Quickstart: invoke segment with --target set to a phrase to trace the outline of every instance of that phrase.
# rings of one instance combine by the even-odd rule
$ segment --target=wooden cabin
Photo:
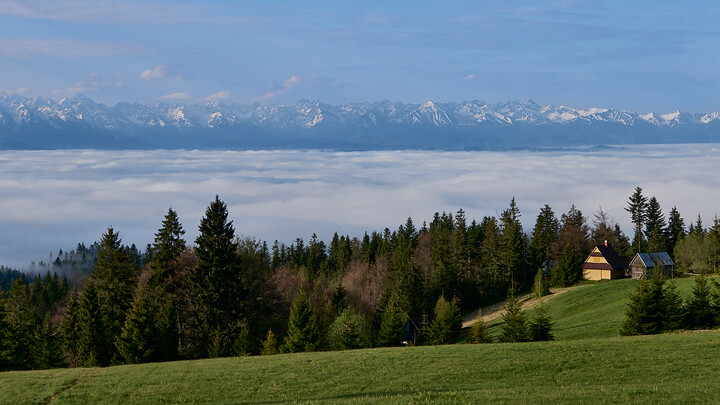
[[[673,275],[674,263],[667,252],[655,252],[651,253],[637,253],[631,261],[626,274],[634,279],[646,279],[651,277],[656,274],[661,274],[666,277],[669,277]]]
[[[583,278],[587,280],[594,280],[615,279],[624,277],[626,264],[611,244],[606,241],[604,243],[595,247],[585,261],[581,266],[583,273]]]

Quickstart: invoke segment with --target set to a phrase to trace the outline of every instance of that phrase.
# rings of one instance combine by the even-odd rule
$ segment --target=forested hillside
[[[183,239],[185,231],[176,212],[170,208],[146,252],[124,245],[117,230],[109,227],[97,244],[59,255],[45,274],[34,279],[16,276],[0,307],[0,367],[7,369],[89,366],[254,354],[401,345],[409,340],[417,344],[451,343],[457,336],[459,312],[504,298],[511,291],[529,290],[536,278],[560,287],[576,283],[581,276],[580,265],[594,245],[609,241],[627,262],[635,251],[666,250],[674,253],[678,271],[714,272],[717,267],[717,253],[720,249],[720,222],[717,218],[707,230],[699,217],[688,229],[675,207],[666,219],[656,198],[645,198],[639,186],[628,200],[627,209],[637,227],[631,241],[614,221],[600,210],[589,219],[575,206],[558,217],[548,204],[537,214],[534,227],[526,232],[520,224],[521,215],[514,200],[498,216],[469,221],[461,209],[454,213],[436,213],[430,221],[418,225],[410,218],[396,229],[356,236],[336,234],[328,244],[313,235],[307,242],[298,237],[290,246],[275,241],[272,245],[252,238],[238,238],[225,203],[218,197],[210,203],[199,225],[199,235],[193,244]],[[420,328],[418,336],[409,337],[405,328],[411,317]],[[94,262],[88,276],[81,275],[89,262]],[[70,281],[63,274],[73,274],[76,278]]]

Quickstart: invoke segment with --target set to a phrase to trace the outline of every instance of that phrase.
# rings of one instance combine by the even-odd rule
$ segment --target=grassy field
[[[180,403],[208,404],[213,403],[261,404],[274,403],[391,403],[395,404],[452,403],[547,403],[559,401],[577,403],[622,403],[712,402],[720,396],[720,332],[697,332],[647,337],[632,337],[515,344],[466,345],[366,350],[191,361],[104,368],[1,373],[2,402],[10,404],[31,403],[83,404],[131,403],[136,404]]]
[[[586,284],[549,299],[544,305],[550,316],[555,323],[553,332],[557,341],[596,338],[605,338],[618,336],[625,314],[625,307],[629,300],[629,296],[636,287],[638,281],[630,279],[620,279]],[[678,291],[684,300],[690,296],[695,279],[690,277],[676,279],[672,281],[677,285]],[[499,335],[501,321],[499,320],[490,324],[490,332],[494,335]],[[534,316],[535,310],[531,309],[527,311],[529,317]]]
[[[638,337],[617,337],[627,296],[636,284],[632,279],[584,285],[549,300],[546,306],[555,320],[557,342],[475,345],[464,344],[430,347],[414,347],[219,359],[113,367],[102,369],[72,369],[0,373],[0,403],[115,404],[123,403],[144,404],[171,403],[211,404],[220,403],[255,404],[284,403],[390,403],[394,404],[455,403],[627,403],[714,402],[720,395],[720,330]],[[682,295],[689,294],[693,279],[677,280]]]

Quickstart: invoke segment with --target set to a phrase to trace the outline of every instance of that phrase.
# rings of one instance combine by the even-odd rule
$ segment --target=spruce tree
[[[636,252],[642,251],[644,241],[643,238],[643,227],[645,223],[647,212],[648,200],[642,193],[642,187],[637,186],[633,194],[629,197],[628,206],[624,209],[631,214],[631,221],[634,225],[635,233],[633,241],[633,246]]]
[[[718,296],[713,285],[702,275],[695,277],[695,283],[692,290],[692,294],[685,306],[685,326],[690,329],[703,329],[716,327],[718,323],[718,308],[717,304]]]
[[[530,339],[533,341],[549,341],[554,339],[552,332],[553,322],[547,313],[543,304],[541,303],[537,310],[534,318],[529,325],[529,329]]]
[[[560,224],[551,207],[547,203],[541,210],[537,217],[535,225],[532,232],[531,241],[531,251],[533,255],[534,265],[545,269],[549,269],[552,258],[552,246],[558,240],[560,232]]]
[[[347,307],[339,316],[338,315],[328,329],[327,341],[330,349],[335,350],[341,350],[365,348],[370,346],[371,342],[371,329],[369,324],[362,315],[358,314],[351,307]]]
[[[522,305],[511,290],[505,306],[505,312],[502,317],[503,321],[501,328],[500,342],[522,342],[530,340],[526,316],[522,310]]]
[[[60,343],[58,336],[58,332],[52,322],[49,310],[38,324],[35,336],[33,355],[35,367],[42,369],[57,368],[65,365],[62,357],[62,353]]]
[[[80,305],[79,318],[80,331],[77,346],[78,356],[80,360],[80,365],[85,367],[106,366],[110,364],[111,356],[111,342],[104,323],[94,282],[88,280],[83,289]]]
[[[0,288],[0,371],[5,371],[11,369],[12,364],[11,361],[11,356],[9,342],[10,335],[9,326],[6,321],[5,308],[5,300],[3,297],[4,293]]]
[[[33,356],[34,352],[35,332],[38,326],[35,318],[35,314],[32,309],[31,296],[28,281],[23,277],[14,281],[5,302],[5,312],[7,327],[7,350],[9,362],[12,369],[28,369],[36,367]]]
[[[501,251],[503,264],[507,273],[507,277],[510,282],[520,283],[519,285],[529,287],[532,280],[532,273],[527,271],[528,269],[525,252],[526,248],[525,238],[520,221],[520,212],[513,197],[508,209],[502,212],[500,218],[502,226]]]
[[[135,260],[131,256],[130,251],[121,245],[121,239],[111,226],[102,238],[98,252],[98,259],[88,281],[93,285],[102,318],[102,323],[106,331],[107,340],[112,343],[120,336],[128,312],[131,306],[137,277],[137,269]],[[111,343],[108,360],[113,360],[117,352]],[[101,365],[105,365],[104,359],[97,359]]]
[[[677,244],[685,235],[685,226],[684,219],[680,215],[676,207],[673,207],[670,212],[667,227],[665,231],[667,238],[668,251],[672,258],[675,259],[674,251]]]
[[[630,302],[627,304],[625,313],[626,318],[622,325],[620,335],[642,335],[662,333],[665,329],[666,313],[664,290],[664,281],[657,277],[647,280],[640,280],[635,290],[630,296]]]
[[[579,280],[582,261],[583,259],[575,253],[575,249],[569,244],[562,249],[561,254],[551,270],[551,280],[553,285],[560,287],[566,287],[574,284]]]
[[[313,351],[318,348],[319,338],[319,331],[316,322],[316,318],[310,303],[304,292],[300,291],[293,303],[290,314],[287,335],[284,342],[283,349],[284,352],[302,352]]]
[[[154,243],[152,246],[152,267],[153,271],[149,280],[150,287],[155,287],[164,281],[167,277],[171,276],[172,268],[172,264],[186,248],[186,244],[182,236],[185,232],[180,223],[176,212],[170,207],[162,223],[162,226],[155,235]]]
[[[408,322],[409,318],[406,312],[402,308],[396,294],[392,294],[381,313],[379,329],[377,336],[377,346],[383,347],[398,346],[405,340],[405,327]]]
[[[680,329],[684,326],[684,311],[682,299],[677,291],[677,287],[674,280],[665,283],[663,303],[665,313],[663,330],[668,331]]]
[[[80,359],[78,347],[78,342],[80,338],[81,331],[81,327],[79,319],[80,311],[77,295],[73,294],[68,298],[60,328],[61,347],[65,360],[70,367],[78,367],[80,364]]]
[[[451,343],[458,335],[462,326],[462,319],[460,311],[459,301],[455,298],[451,301],[447,300],[441,295],[436,302],[434,311],[435,317],[430,324],[427,334],[427,343],[437,345]]]
[[[177,333],[175,329],[176,322],[171,301],[164,304],[158,303],[153,299],[151,291],[146,285],[138,290],[117,343],[119,354],[125,363],[140,363],[175,360],[177,351]]]
[[[242,324],[246,294],[240,275],[236,244],[234,240],[235,234],[232,221],[228,221],[228,213],[226,205],[216,196],[215,200],[209,205],[199,227],[199,234],[196,239],[198,266],[193,276],[193,283],[200,300],[200,308],[204,321],[205,334],[210,339],[204,344],[209,353],[211,346],[217,356],[226,356],[231,354],[233,344]]]

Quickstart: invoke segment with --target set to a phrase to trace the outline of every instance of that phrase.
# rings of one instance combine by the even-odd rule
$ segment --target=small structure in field
[[[632,259],[628,268],[627,275],[631,276],[634,279],[646,279],[658,274],[668,277],[673,275],[674,263],[667,252],[653,252],[651,253],[637,253]]]
[[[615,279],[624,277],[626,264],[611,244],[605,241],[604,244],[598,245],[594,248],[581,267],[583,271],[583,278],[587,280],[592,280]]]

